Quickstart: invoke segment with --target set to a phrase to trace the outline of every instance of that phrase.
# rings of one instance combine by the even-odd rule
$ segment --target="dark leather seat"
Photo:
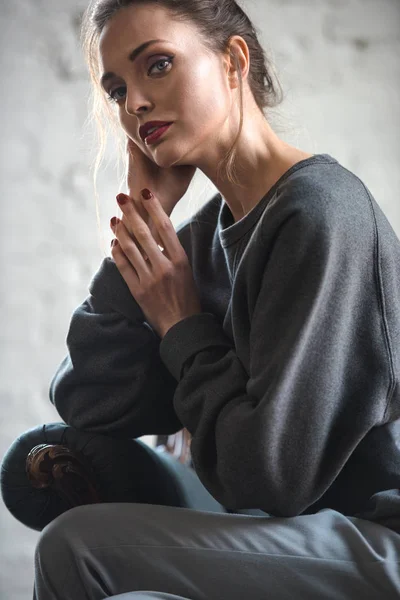
[[[152,449],[140,440],[132,439],[119,440],[108,436],[79,431],[61,422],[41,425],[21,434],[10,447],[3,458],[1,466],[0,482],[3,501],[13,516],[29,528],[40,531],[60,514],[75,506],[99,502],[124,502],[157,504],[217,512],[228,512],[208,492],[198,478],[194,470],[160,448]]]

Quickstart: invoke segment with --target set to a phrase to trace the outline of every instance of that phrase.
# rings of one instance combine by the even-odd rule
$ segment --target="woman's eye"
[[[149,71],[149,75],[152,72],[153,68],[162,63],[172,64],[173,60],[173,57],[170,57],[165,59],[159,60],[153,64]],[[162,72],[166,70],[166,68],[162,69],[158,72]]]
[[[108,95],[108,99],[113,102],[118,102],[123,98],[120,98],[116,97],[116,94],[121,90],[126,90],[126,86],[117,88],[109,93]]]
[[[108,93],[108,98],[111,102],[115,102],[117,103],[124,99],[124,95],[126,94],[126,86],[122,86]],[[151,74],[153,70],[156,66],[164,63],[168,64],[172,64],[174,57],[170,57],[168,58],[159,60],[153,64],[149,70],[148,74]],[[161,73],[166,70],[166,66],[157,72]],[[118,94],[122,89],[123,97],[118,97]]]

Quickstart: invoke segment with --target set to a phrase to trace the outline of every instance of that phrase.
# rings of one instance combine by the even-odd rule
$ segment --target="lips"
[[[159,129],[161,127],[172,124],[171,122],[152,121],[154,122],[151,122],[147,123],[140,128],[139,133],[142,140],[145,141],[146,137],[148,136],[150,131],[155,128]]]

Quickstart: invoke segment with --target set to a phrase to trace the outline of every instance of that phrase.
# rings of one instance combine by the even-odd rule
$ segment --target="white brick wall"
[[[72,312],[86,297],[88,283],[102,260],[89,167],[91,139],[83,132],[87,111],[88,79],[78,43],[77,24],[86,0],[0,0],[0,62],[2,75],[0,164],[1,256],[1,369],[0,458],[18,434],[38,424],[60,419],[48,400],[48,384],[65,351],[65,339]],[[264,46],[272,50],[287,97],[274,121],[284,139],[310,152],[328,152],[364,179],[400,237],[400,204],[397,197],[400,186],[400,147],[398,139],[400,107],[400,0],[249,0],[243,4],[259,29]],[[33,554],[38,534],[22,526],[0,504],[0,599],[32,600]],[[119,182],[109,167],[100,178],[102,227],[107,243],[111,236],[107,224],[115,212],[115,198]],[[215,190],[205,178],[199,175],[186,196],[201,205]],[[187,208],[179,207],[172,216],[175,225],[188,215]]]

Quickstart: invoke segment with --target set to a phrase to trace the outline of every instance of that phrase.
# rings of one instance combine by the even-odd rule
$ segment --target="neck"
[[[220,148],[212,155],[208,154],[206,162],[198,166],[213,183],[218,190],[229,207],[236,223],[250,212],[264,197],[285,172],[298,162],[312,156],[312,155],[287,144],[278,138],[262,114],[258,111],[243,122],[243,129],[237,147],[235,175],[240,185],[235,184],[229,181],[222,181],[218,178],[217,167],[221,159],[227,152],[234,139],[230,140],[226,148]]]

